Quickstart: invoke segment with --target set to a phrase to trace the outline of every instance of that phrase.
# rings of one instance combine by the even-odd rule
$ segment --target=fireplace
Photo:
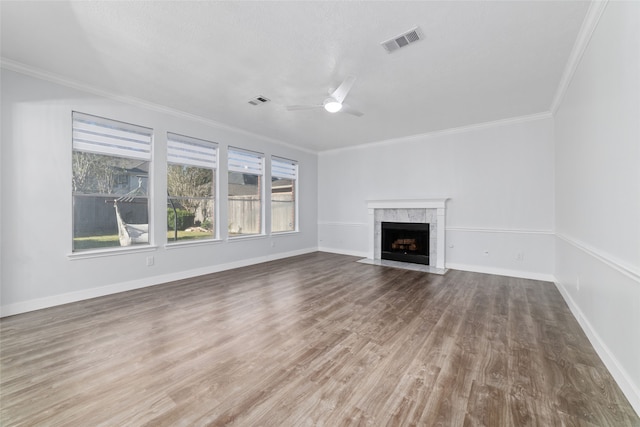
[[[383,260],[381,251],[382,243],[382,222],[416,223],[429,224],[429,245],[428,249],[429,265],[410,263],[404,264],[412,269],[424,269],[437,274],[442,274],[446,273],[445,260],[445,223],[447,198],[436,199],[386,200],[367,200],[369,238],[368,253],[367,259],[369,263],[380,265],[381,261],[388,263],[395,263],[391,260]]]
[[[429,265],[429,253],[430,249],[429,244],[429,232],[430,224],[425,223],[381,222],[381,259]]]

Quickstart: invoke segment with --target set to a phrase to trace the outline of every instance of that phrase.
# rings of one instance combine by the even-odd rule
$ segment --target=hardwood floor
[[[374,426],[640,426],[639,419],[596,354],[552,283],[456,271],[441,276],[356,263],[356,258],[324,253],[316,253],[9,317],[1,320],[0,421],[2,425],[93,426],[172,426],[176,425],[303,426],[369,425]]]

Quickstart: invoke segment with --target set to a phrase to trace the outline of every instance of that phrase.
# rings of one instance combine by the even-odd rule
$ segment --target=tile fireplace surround
[[[441,270],[445,270],[445,214],[447,198],[437,199],[397,200],[372,200],[367,202],[368,214],[369,242],[367,259],[376,262],[381,261],[381,222],[429,223],[430,239],[429,267]]]

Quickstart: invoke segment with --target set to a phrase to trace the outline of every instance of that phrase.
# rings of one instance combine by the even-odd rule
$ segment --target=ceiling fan
[[[340,112],[350,114],[359,117],[363,115],[363,113],[343,103],[344,100],[348,94],[355,80],[355,76],[347,76],[345,80],[340,85],[336,90],[330,93],[329,97],[324,100],[322,104],[308,105],[290,105],[285,108],[290,111],[322,108],[331,113]]]

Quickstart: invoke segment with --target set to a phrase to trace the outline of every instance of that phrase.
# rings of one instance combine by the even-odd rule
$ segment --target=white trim
[[[603,263],[609,267],[617,271],[633,280],[640,285],[640,272],[637,268],[626,263],[607,253],[598,250],[587,244],[560,233],[556,233],[556,237],[578,249]]]
[[[447,227],[445,231],[460,232],[466,232],[489,233],[497,233],[520,234],[528,234],[551,235],[555,235],[554,231],[550,230],[535,230],[513,229],[484,228],[460,227]]]
[[[370,209],[444,209],[448,198],[440,198],[436,199],[420,199],[390,200],[367,200],[367,208]]]
[[[319,155],[361,148],[367,146],[388,145],[403,142],[407,142],[446,135],[469,132],[483,129],[544,119],[553,118],[552,111],[546,111],[529,115],[520,116],[429,132],[384,140],[367,142],[353,146],[324,150],[316,150],[305,148],[295,144],[282,141],[225,124],[200,116],[129,96],[119,95],[42,70],[0,56],[0,67],[12,71],[71,88],[134,106],[148,109],[154,111],[171,115],[175,117],[189,119],[219,129],[235,132],[251,138],[255,138],[292,149],[315,155]]]
[[[518,270],[504,269],[491,267],[452,263],[446,262],[446,268],[455,270],[459,270],[479,273],[513,277],[527,279],[551,282],[555,282],[555,277],[551,274],[540,273]]]
[[[189,239],[181,241],[168,241],[164,246],[165,249],[170,250],[181,248],[190,247],[211,245],[216,244],[220,244],[224,242],[222,239],[216,238],[201,238],[199,239]]]
[[[99,287],[25,301],[0,306],[0,317],[4,317],[79,301],[162,284],[170,282],[233,269],[305,254],[319,251],[317,247],[313,247],[304,249],[269,255],[200,268],[155,276]]]
[[[115,247],[108,249],[90,250],[66,254],[69,260],[76,260],[114,256],[126,255],[134,253],[149,252],[156,251],[159,247],[155,245],[139,245],[141,246]]]
[[[608,0],[599,0],[591,2],[567,62],[550,108],[551,113],[555,115],[571,83],[574,74],[585,52],[589,42],[607,5]]]
[[[162,113],[168,114],[175,117],[182,118],[199,122],[217,129],[229,131],[241,134],[251,138],[255,138],[292,149],[310,154],[318,154],[317,151],[301,147],[292,143],[285,142],[262,135],[214,121],[207,118],[129,96],[119,95],[82,83],[24,64],[8,59],[4,57],[0,57],[0,67],[12,71],[88,93],[103,97],[130,105]]]
[[[288,231],[273,232],[273,231],[267,236],[272,237],[281,237],[285,236],[301,234],[299,230],[286,230]]]
[[[246,234],[231,236],[227,236],[226,242],[234,242],[248,240],[253,240],[264,239],[268,237],[268,235],[264,233],[259,233],[261,234]]]
[[[446,227],[444,230],[454,232],[466,232],[489,233],[521,234],[531,234],[555,236],[555,232],[551,230],[536,230],[514,229],[483,228],[471,227]],[[318,226],[345,227],[366,227],[368,223],[356,222],[330,221],[318,221]]]
[[[636,412],[640,414],[640,392],[629,375],[605,343],[600,337],[587,318],[573,299],[563,284],[555,281],[555,284],[568,306],[574,316],[587,336],[589,340],[627,399]]]
[[[339,153],[339,152],[367,147],[392,145],[398,143],[417,141],[446,135],[470,132],[484,129],[545,119],[549,119],[553,117],[551,111],[546,111],[540,113],[503,119],[464,126],[440,130],[419,134],[409,136],[369,142],[351,146],[319,151],[318,155]]]

